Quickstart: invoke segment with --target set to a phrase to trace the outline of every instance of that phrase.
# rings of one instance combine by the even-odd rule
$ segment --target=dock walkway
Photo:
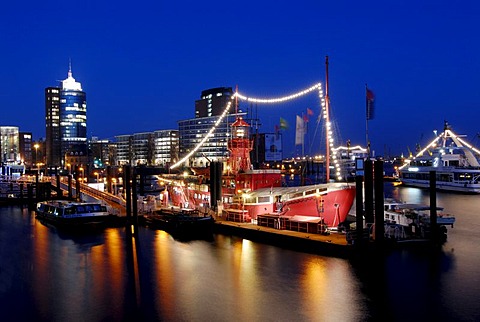
[[[228,221],[221,219],[217,219],[215,223],[214,232],[223,234],[232,235],[248,239],[253,241],[260,242],[288,249],[337,257],[347,257],[351,255],[354,246],[348,244],[346,238],[345,234],[341,233],[333,232],[328,235],[324,235],[311,233],[293,231],[260,226],[253,223],[243,223]]]

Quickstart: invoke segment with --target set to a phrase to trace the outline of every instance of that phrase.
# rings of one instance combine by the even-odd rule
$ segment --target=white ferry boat
[[[45,201],[37,203],[36,210],[36,217],[41,220],[51,223],[57,226],[75,228],[84,227],[101,226],[106,224],[116,218],[116,216],[110,214],[107,209],[107,206],[103,205],[99,202],[76,202],[64,200],[54,200],[52,201]]]
[[[398,170],[399,180],[403,185],[422,188],[430,188],[430,171],[436,171],[436,189],[440,190],[465,193],[480,193],[480,161],[479,163],[480,150],[474,147],[452,131],[447,122],[445,122],[444,131],[435,138],[429,145],[419,152],[413,157],[406,160],[404,164]]]
[[[384,208],[385,236],[395,240],[405,240],[423,238],[427,238],[427,236],[431,230],[431,207],[427,205],[399,202],[390,200],[385,202]],[[440,233],[441,240],[445,241],[447,237],[447,226],[453,227],[456,219],[454,215],[444,212],[444,207],[436,207],[436,222]]]

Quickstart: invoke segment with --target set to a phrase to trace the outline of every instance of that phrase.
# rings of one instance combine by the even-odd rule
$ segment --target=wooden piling
[[[383,161],[377,159],[374,163],[374,179],[375,201],[375,240],[377,244],[382,244],[384,240],[384,194],[383,165]]]

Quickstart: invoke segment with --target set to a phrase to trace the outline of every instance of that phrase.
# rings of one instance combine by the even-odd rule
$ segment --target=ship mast
[[[328,56],[326,56],[326,62],[325,60],[326,67],[326,71],[325,92],[325,111],[324,116],[325,114],[326,130],[326,182],[328,183],[330,180],[330,147],[329,134],[331,127],[329,117],[329,91],[328,70]]]
[[[237,118],[238,116],[238,96],[239,95],[236,95],[235,98],[235,112]],[[236,91],[237,94],[238,94],[238,84],[236,86],[235,92]]]

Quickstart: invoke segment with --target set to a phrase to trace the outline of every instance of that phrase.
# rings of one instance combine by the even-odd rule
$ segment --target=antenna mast
[[[238,96],[236,95],[235,97],[235,114],[238,114]],[[236,94],[237,94],[238,94],[238,83],[236,86],[235,92],[236,90]],[[238,116],[239,115],[235,116],[238,117]]]

